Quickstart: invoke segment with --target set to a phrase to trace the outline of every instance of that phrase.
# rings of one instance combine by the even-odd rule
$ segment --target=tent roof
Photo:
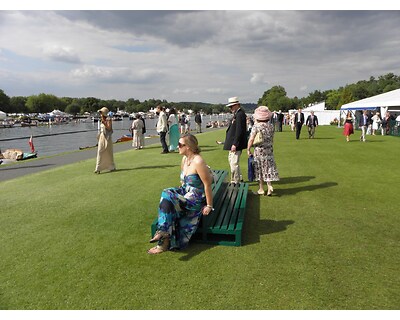
[[[315,104],[303,109],[302,111],[324,111],[325,109],[325,101]]]
[[[372,110],[378,107],[400,106],[400,89],[396,89],[388,92],[371,97],[342,105],[341,110]]]

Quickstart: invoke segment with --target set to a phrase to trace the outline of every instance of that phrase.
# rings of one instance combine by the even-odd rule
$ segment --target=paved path
[[[58,155],[30,160],[22,161],[18,161],[9,165],[0,165],[0,182],[3,181],[13,179],[22,176],[54,168],[58,166],[61,166],[89,159],[94,159],[94,167],[97,154],[97,148],[95,147],[65,154]],[[114,143],[113,147],[114,153],[132,149],[132,144],[129,142]],[[155,138],[146,139],[145,144],[148,145],[153,144],[159,141],[159,137],[153,137]]]

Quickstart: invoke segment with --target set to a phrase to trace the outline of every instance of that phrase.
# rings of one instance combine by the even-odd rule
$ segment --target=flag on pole
[[[33,143],[33,138],[31,134],[29,141],[29,145],[31,149],[31,152],[34,153],[35,151],[35,149]]]

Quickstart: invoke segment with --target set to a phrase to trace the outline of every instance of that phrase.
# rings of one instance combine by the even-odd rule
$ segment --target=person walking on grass
[[[349,142],[350,140],[350,135],[354,133],[353,122],[353,120],[352,115],[350,111],[348,111],[346,116],[344,128],[343,135],[347,136],[346,137],[346,141]]]
[[[265,195],[264,182],[267,184],[267,195],[271,197],[273,190],[272,181],[279,181],[279,176],[273,153],[273,146],[274,128],[271,122],[272,113],[268,109],[266,106],[259,106],[254,113],[254,118],[256,122],[251,131],[247,147],[247,153],[249,157],[254,156],[253,164],[254,180],[259,182],[259,189],[257,192],[258,195]],[[255,146],[253,145],[256,135],[261,135],[261,142]],[[254,155],[252,153],[250,148],[254,147]]]
[[[240,103],[237,97],[232,97],[228,99],[227,108],[228,106],[233,114],[233,117],[227,129],[226,133],[226,137],[223,149],[229,151],[228,158],[231,174],[231,183],[237,183],[243,180],[241,171],[240,166],[240,158],[243,149],[246,149],[247,145],[246,122],[246,116],[245,112],[241,108]]]
[[[318,125],[318,120],[317,116],[314,115],[314,111],[311,111],[311,114],[307,117],[306,124],[308,126],[309,140],[310,138],[314,139],[315,131],[315,129]]]
[[[365,142],[366,140],[366,135],[367,129],[370,124],[370,119],[367,110],[364,110],[362,116],[360,117],[359,124],[360,129],[361,127],[361,132],[360,141]]]
[[[298,140],[300,137],[301,130],[304,123],[304,115],[301,108],[299,108],[297,112],[295,114],[294,118],[294,122],[296,134],[296,139]]]

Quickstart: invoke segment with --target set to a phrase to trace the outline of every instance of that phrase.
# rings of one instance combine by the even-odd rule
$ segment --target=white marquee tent
[[[318,117],[318,121],[319,125],[330,125],[331,122],[335,120],[335,118],[338,119],[340,115],[340,110],[325,110],[325,101],[318,103],[309,106],[301,110],[304,114],[306,120],[311,113],[312,110],[317,117]],[[290,114],[295,113],[297,110],[294,109],[289,111]]]
[[[396,89],[388,92],[367,98],[342,105],[341,109],[340,107],[341,112],[351,110],[349,111],[366,110],[375,110],[380,108],[380,113],[383,118],[387,111],[396,112],[400,112],[400,89]]]

